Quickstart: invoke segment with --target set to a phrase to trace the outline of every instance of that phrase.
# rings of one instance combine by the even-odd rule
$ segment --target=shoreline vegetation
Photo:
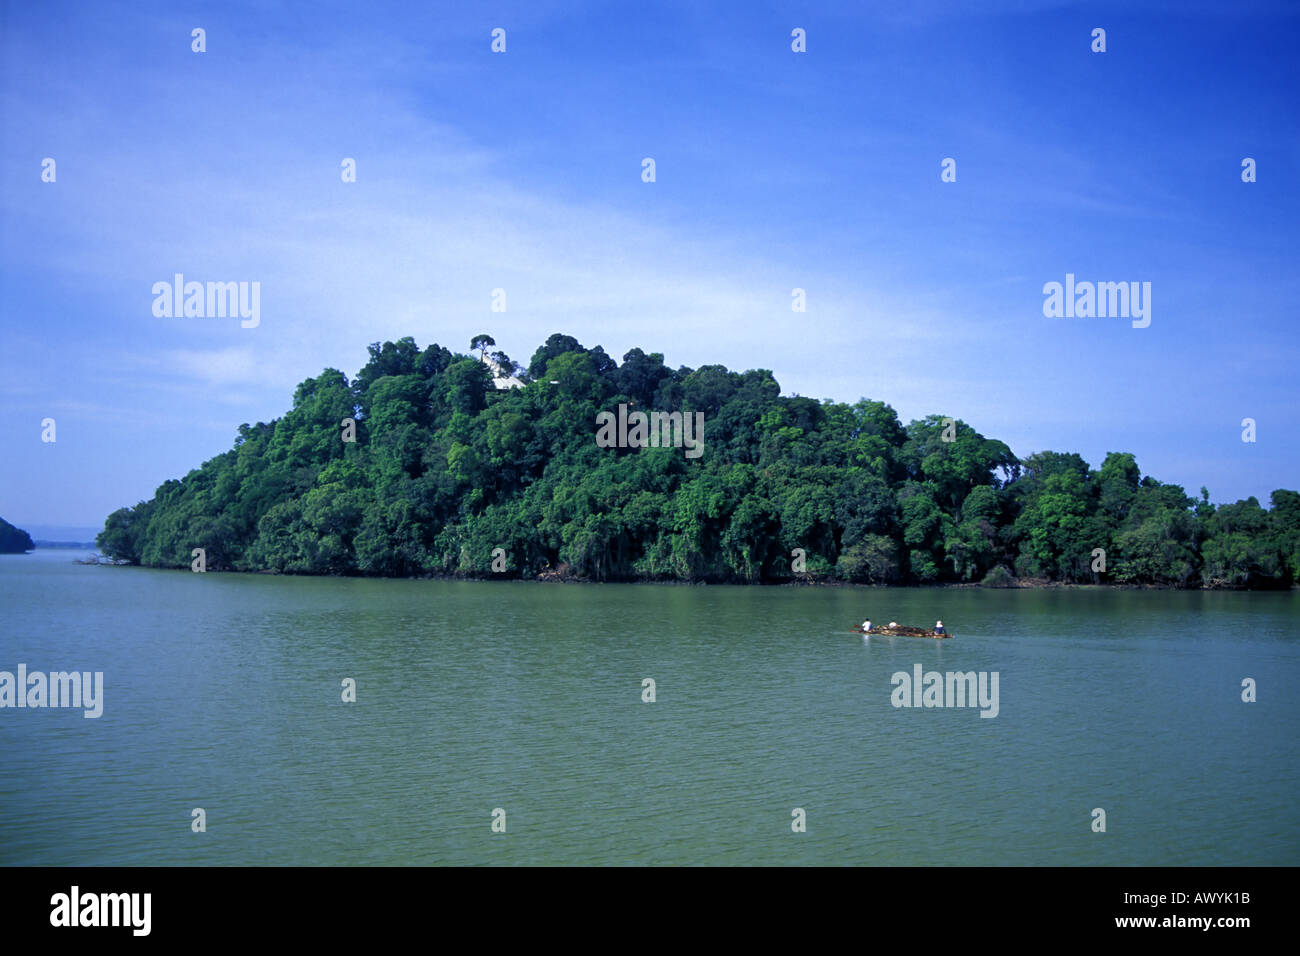
[[[789,580],[764,580],[756,582],[693,580],[655,578],[600,580],[567,573],[540,573],[535,576],[452,572],[444,572],[403,575],[363,575],[335,572],[298,573],[264,569],[223,568],[212,572],[227,574],[337,578],[380,577],[392,580],[445,581],[494,581],[578,585],[614,583],[641,584],[653,583],[688,587],[745,586],[802,588],[875,588],[1037,590],[1048,589],[1138,591],[1240,591],[1246,588],[1189,588],[1160,583],[1078,582],[1012,578],[1006,583],[993,584],[982,581],[899,582],[890,584],[847,581],[828,576],[797,574]],[[111,567],[142,567],[127,560],[97,554],[88,559],[74,560],[78,564]],[[1266,590],[1281,592],[1300,590],[1300,582],[1285,588],[1271,588]],[[192,571],[190,567],[181,568],[156,566],[150,570]]]
[[[240,424],[233,448],[159,487],[152,499],[111,513],[95,543],[108,561],[152,567],[271,573],[394,577],[761,584],[977,586],[1012,588],[1105,585],[1132,588],[1288,589],[1300,582],[1300,493],[1278,489],[1265,510],[1255,498],[1219,505],[1140,473],[1134,454],[1111,451],[1097,470],[1076,454],[1042,450],[1023,459],[958,419],[935,414],[904,426],[883,401],[838,402],[783,395],[770,370],[733,372],[720,365],[670,369],[660,354],[631,349],[618,364],[601,349],[557,333],[540,346],[525,369],[477,335],[467,356],[434,344],[421,350],[412,338],[369,345],[369,362],[352,380],[333,368],[297,386],[291,411],[270,423]],[[704,416],[698,449],[597,444],[600,416],[624,405],[636,411]]]

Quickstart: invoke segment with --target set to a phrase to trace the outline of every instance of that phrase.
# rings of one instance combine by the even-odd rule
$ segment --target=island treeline
[[[798,579],[883,584],[1062,582],[1246,588],[1290,587],[1300,576],[1300,494],[1275,490],[1268,511],[1254,498],[1221,506],[1140,473],[1133,454],[1113,452],[1095,470],[1076,453],[1042,451],[1019,460],[1003,442],[984,437],[961,420],[935,415],[903,426],[889,404],[865,399],[851,404],[784,395],[770,370],[733,372],[720,365],[670,369],[660,354],[631,349],[618,364],[601,349],[557,333],[536,351],[526,369],[495,351],[496,368],[515,374],[524,387],[497,389],[485,355],[491,338],[475,337],[478,358],[406,339],[369,345],[369,360],[352,381],[333,368],[297,386],[291,411],[273,422],[239,426],[234,448],[158,488],[152,500],[110,514],[96,544],[109,557],[152,567],[190,568],[194,548],[203,548],[207,569],[367,575],[565,576],[593,580],[784,582]],[[630,409],[705,413],[704,455],[691,460],[681,448],[601,448],[594,439],[596,415],[625,403]]]
[[[33,550],[35,546],[28,532],[18,528],[0,517],[0,554],[8,554],[23,553]]]

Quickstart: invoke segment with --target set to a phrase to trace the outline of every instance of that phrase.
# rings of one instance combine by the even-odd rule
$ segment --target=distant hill
[[[47,525],[32,521],[22,522],[22,527],[31,535],[38,548],[53,544],[93,542],[101,528],[89,526],[57,525]]]
[[[17,528],[0,517],[0,554],[8,554],[23,553],[33,550],[35,546],[31,536],[25,531]]]

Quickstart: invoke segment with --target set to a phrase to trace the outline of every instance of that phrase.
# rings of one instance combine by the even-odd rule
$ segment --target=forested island
[[[889,404],[865,399],[851,404],[784,395],[770,370],[732,371],[720,365],[671,369],[660,354],[633,349],[618,363],[599,348],[556,333],[538,348],[525,370],[480,335],[471,343],[479,357],[432,345],[422,350],[411,337],[369,346],[369,360],[352,381],[333,368],[297,386],[291,411],[271,423],[240,424],[233,448],[159,487],[151,500],[111,513],[96,543],[107,556],[139,566],[189,568],[194,548],[203,548],[207,570],[382,576],[560,577],[585,580],[768,583],[810,581],[885,584],[1105,583],[1193,588],[1286,588],[1300,580],[1300,493],[1274,490],[1268,511],[1254,497],[1222,506],[1140,473],[1133,453],[1112,452],[1095,471],[1077,454],[1044,450],[1019,460],[1003,442],[984,437],[959,419],[936,415],[903,426]],[[596,416],[618,408],[704,414],[703,454],[693,458],[681,447],[599,447]]]
[[[34,549],[35,545],[28,532],[18,528],[0,517],[0,554],[6,554],[25,553]]]

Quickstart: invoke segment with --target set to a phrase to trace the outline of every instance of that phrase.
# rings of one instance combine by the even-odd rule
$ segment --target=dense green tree
[[[664,366],[662,353],[645,354],[640,348],[633,348],[623,355],[623,364],[618,370],[615,381],[618,392],[643,407],[650,407],[661,383],[672,377],[672,371]]]
[[[1135,458],[1131,453],[1108,453],[1099,472],[1096,484],[1099,495],[1099,507],[1111,524],[1121,524],[1127,516],[1137,492],[1141,477]]]
[[[1275,522],[1252,496],[1244,501],[1219,506],[1203,526],[1207,537],[1201,548],[1202,562],[1201,575],[1203,583],[1210,587],[1247,587],[1262,588],[1286,585],[1292,581],[1287,562],[1281,551],[1277,537],[1271,533]]]
[[[1022,509],[1013,527],[1019,541],[1019,554],[1016,560],[1017,573],[1023,576],[1078,580],[1092,550],[1106,545],[1105,536],[1098,537],[1098,526],[1089,520],[1095,495],[1085,463],[1081,468],[1062,462],[1036,475],[1034,488],[1023,500]]]
[[[188,569],[194,548],[205,549],[208,568],[327,574],[525,576],[552,571],[588,579],[771,582],[824,578],[871,584],[970,582],[1020,576],[1066,582],[1112,581],[1187,587],[1284,587],[1300,579],[1300,494],[1278,489],[1267,511],[1254,500],[1217,506],[1140,474],[1134,455],[1112,451],[1095,472],[1079,455],[1048,451],[1018,460],[1004,443],[986,438],[965,422],[933,415],[903,426],[889,404],[863,399],[853,404],[784,395],[770,370],[731,371],[720,365],[669,369],[660,353],[629,349],[618,364],[598,346],[588,349],[571,336],[556,333],[535,351],[525,373],[500,352],[490,353],[501,368],[519,373],[526,387],[498,390],[483,358],[495,343],[484,333],[470,342],[478,357],[406,339],[369,345],[367,362],[352,380],[331,368],[297,386],[290,409],[279,420],[239,425],[233,448],[159,487],[150,500],[109,514],[98,542],[103,553],[134,564]],[[633,410],[704,414],[704,455],[687,457],[687,448],[598,447],[595,416],[622,404]],[[1091,570],[1097,548],[1107,553],[1106,574]]]
[[[1002,507],[998,492],[990,486],[981,485],[971,489],[962,505],[959,523],[952,528],[944,543],[944,550],[955,574],[963,581],[979,581],[998,561],[1001,556],[997,533]]]
[[[999,483],[994,470],[1000,470],[1008,476],[1018,461],[1005,444],[985,438],[961,420],[947,420],[934,414],[921,421],[912,422],[907,429],[907,440],[901,450],[900,456],[911,479],[929,483],[940,503],[951,510],[958,507],[975,486]]]
[[[555,333],[550,336],[543,345],[538,348],[530,360],[528,368],[529,375],[535,379],[543,379],[548,363],[553,359],[563,354],[571,352],[585,353],[586,349],[573,337],[565,334]]]
[[[909,480],[899,490],[898,497],[903,543],[909,553],[908,571],[921,583],[932,583],[938,581],[943,573],[942,543],[952,532],[952,520],[940,507],[936,485]]]
[[[1294,491],[1276,490],[1271,495],[1270,523],[1274,540],[1281,558],[1286,576],[1292,583],[1300,582],[1300,494]]]

